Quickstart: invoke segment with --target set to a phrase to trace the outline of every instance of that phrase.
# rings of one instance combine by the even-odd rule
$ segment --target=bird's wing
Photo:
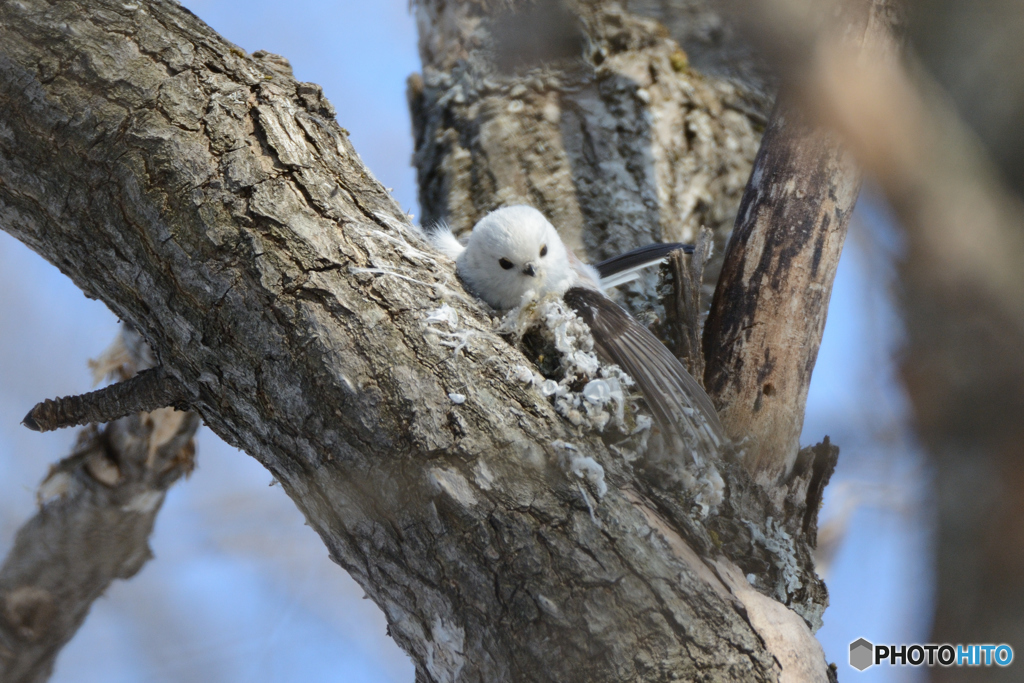
[[[600,285],[602,289],[612,288],[631,281],[639,277],[639,271],[645,268],[656,265],[665,259],[672,252],[682,248],[686,253],[693,253],[694,247],[690,245],[678,243],[654,243],[605,260],[595,266],[600,278]]]
[[[708,395],[671,352],[646,328],[637,322],[621,308],[601,293],[589,288],[574,287],[565,292],[564,299],[591,328],[596,348],[605,361],[617,364],[636,382],[660,428],[667,434],[676,436],[686,444],[703,446],[702,450],[717,450],[725,443],[724,430]]]
[[[459,242],[452,232],[450,227],[443,221],[435,224],[429,227],[424,227],[423,231],[427,240],[433,247],[453,260],[457,259],[460,254],[465,251],[465,246]]]

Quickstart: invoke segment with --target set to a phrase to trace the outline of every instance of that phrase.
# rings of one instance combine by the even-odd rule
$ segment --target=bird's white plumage
[[[434,247],[446,255],[453,260],[457,260],[460,255],[464,252],[466,248],[455,236],[448,225],[444,223],[440,223],[427,235]]]
[[[494,308],[505,311],[550,294],[561,296],[571,293],[574,308],[588,320],[597,350],[607,359],[622,366],[638,383],[666,435],[678,442],[702,442],[705,450],[719,448],[723,442],[722,428],[709,398],[673,355],[650,332],[603,295],[598,271],[580,261],[565,246],[551,223],[538,210],[525,206],[511,206],[492,211],[476,224],[465,246],[458,242],[445,225],[430,235],[435,247],[455,260],[457,272],[470,290]],[[682,423],[697,410],[703,417],[703,425],[696,430]]]
[[[513,206],[496,210],[488,214],[475,225],[465,249],[456,256],[457,272],[474,293],[496,309],[505,310],[518,306],[526,296],[538,298],[549,293],[561,294],[577,282],[578,277],[571,267],[567,250],[551,223],[538,210],[525,206]]]

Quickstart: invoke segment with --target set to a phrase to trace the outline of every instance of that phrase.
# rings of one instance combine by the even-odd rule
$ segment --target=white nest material
[[[550,294],[537,301],[532,301],[509,311],[500,323],[499,332],[514,335],[519,338],[534,328],[553,345],[558,354],[563,375],[561,380],[548,379],[522,366],[515,367],[515,378],[521,382],[535,385],[544,396],[552,400],[558,413],[575,425],[603,432],[609,425],[627,434],[625,407],[633,380],[616,365],[604,365],[597,358],[590,329],[558,295]],[[582,390],[576,392],[571,388],[583,382]],[[636,426],[650,425],[650,421],[643,422],[638,419]]]
[[[559,449],[559,464],[565,472],[587,483],[600,500],[606,494],[608,489],[605,479],[605,470],[593,457],[583,455],[572,445],[560,440],[552,441],[552,446]]]
[[[458,312],[447,303],[443,303],[440,307],[429,312],[424,321],[428,332],[437,335],[440,344],[453,349],[453,355],[457,355],[468,346],[470,339],[476,334],[470,329],[460,328]]]

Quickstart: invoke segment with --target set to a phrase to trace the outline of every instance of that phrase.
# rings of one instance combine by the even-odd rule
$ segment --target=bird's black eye
[[[542,245],[542,246],[539,253],[540,257],[544,257],[547,255],[548,251],[547,245]]]
[[[499,263],[502,268],[506,270],[513,269],[514,265],[511,261],[505,258],[499,259]]]

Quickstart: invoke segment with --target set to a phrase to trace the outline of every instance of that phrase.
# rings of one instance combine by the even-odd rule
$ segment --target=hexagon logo
[[[850,644],[850,648],[849,661],[851,666],[862,672],[874,664],[873,655],[874,645],[862,637]]]

